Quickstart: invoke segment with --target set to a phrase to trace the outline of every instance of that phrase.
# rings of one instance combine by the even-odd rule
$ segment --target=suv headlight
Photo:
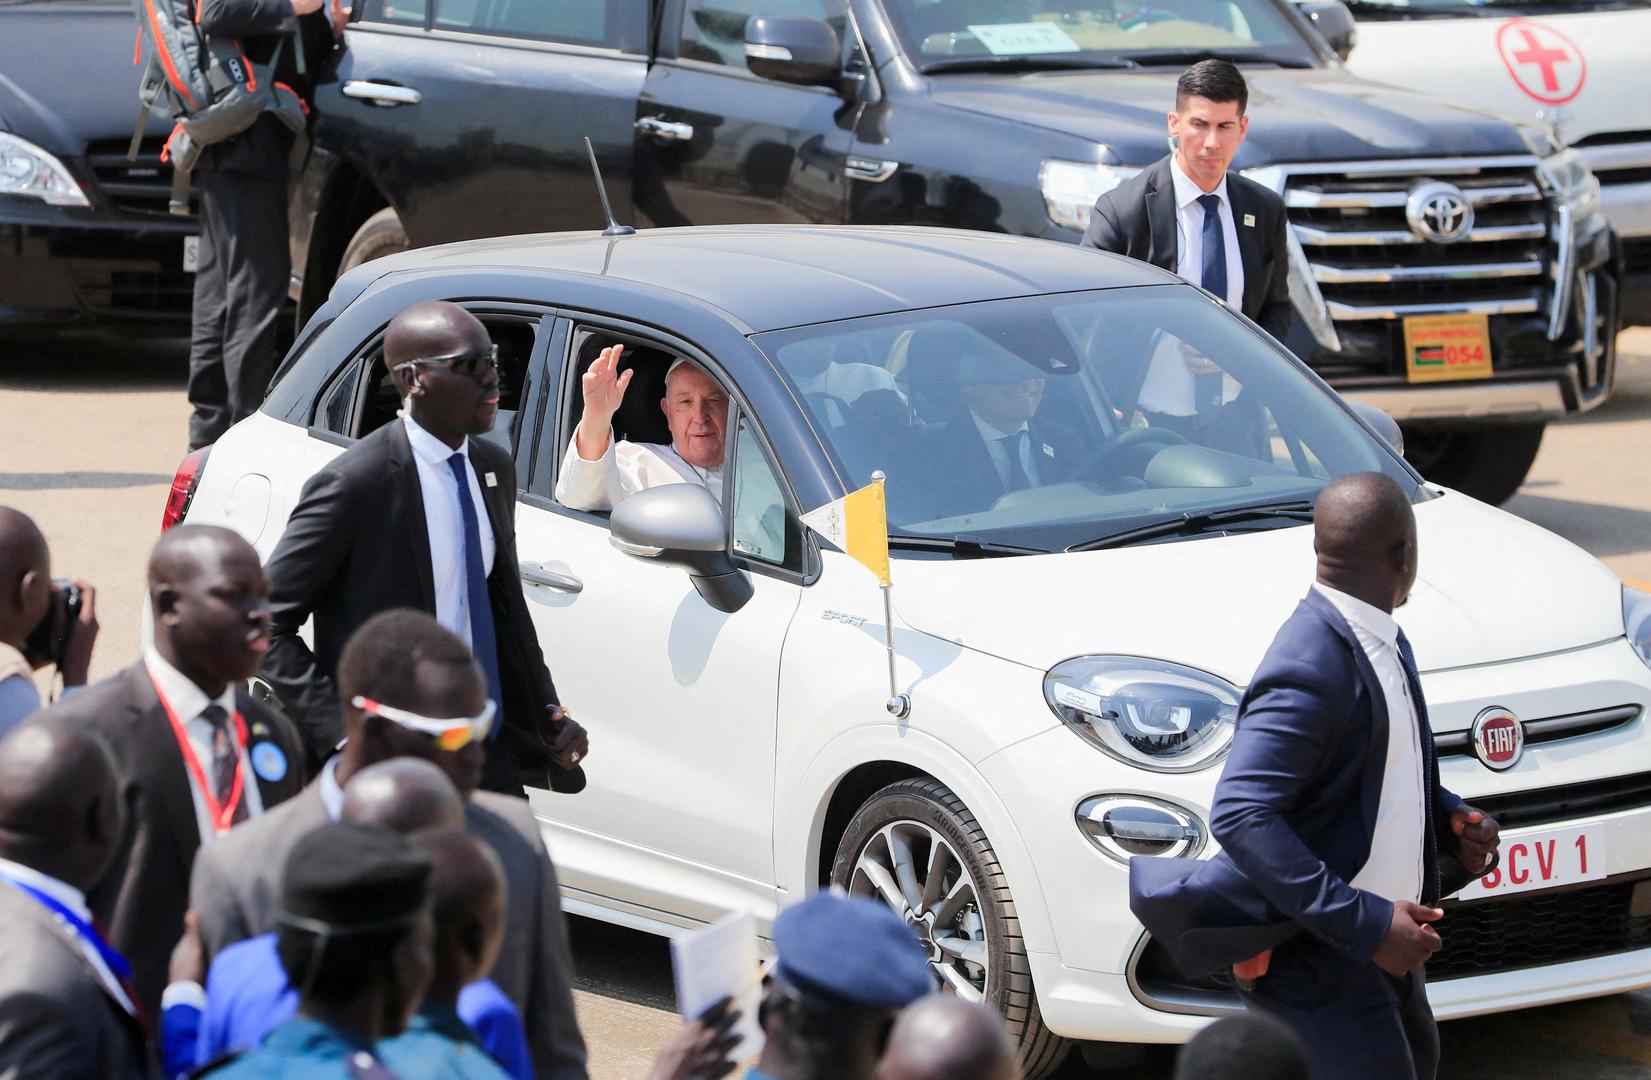
[[[0,196],[8,195],[37,198],[51,205],[72,206],[90,206],[89,200],[59,159],[37,146],[12,134],[0,132]]]
[[[1204,768],[1221,759],[1230,744],[1236,721],[1240,695],[1236,687],[1205,672],[1167,662],[1136,657],[1094,656],[1074,658],[1057,665],[1045,675],[1044,688],[1047,704],[1066,725],[1091,744],[1125,763],[1159,772],[1182,772]]]
[[[1643,662],[1651,667],[1651,594],[1624,584],[1622,592],[1625,630],[1628,641]]]
[[[1539,165],[1561,205],[1572,209],[1572,221],[1580,222],[1598,210],[1600,198],[1600,184],[1580,155],[1573,149],[1565,149],[1542,160]]]
[[[1140,172],[1140,168],[1093,163],[1086,163],[1051,159],[1043,161],[1039,173],[1039,182],[1049,218],[1056,224],[1081,231],[1086,229],[1094,203],[1099,197]]]

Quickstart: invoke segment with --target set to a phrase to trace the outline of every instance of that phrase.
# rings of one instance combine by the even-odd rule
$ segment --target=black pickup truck
[[[344,48],[317,92],[314,153],[293,194],[295,295],[305,315],[320,305],[341,269],[394,250],[469,238],[593,227],[601,219],[581,139],[592,138],[619,214],[653,226],[772,222],[940,225],[1076,241],[1095,197],[1164,154],[1175,77],[1189,62],[1211,54],[1239,62],[1251,82],[1251,127],[1235,165],[1285,197],[1293,227],[1291,290],[1299,318],[1287,344],[1343,393],[1387,409],[1404,427],[1412,460],[1436,480],[1496,502],[1512,494],[1532,462],[1546,421],[1592,408],[1610,393],[1617,326],[1615,246],[1589,170],[1544,129],[1350,77],[1310,19],[1351,25],[1341,4],[1248,0],[562,0],[357,0]],[[683,266],[683,290],[692,292],[694,267]]]

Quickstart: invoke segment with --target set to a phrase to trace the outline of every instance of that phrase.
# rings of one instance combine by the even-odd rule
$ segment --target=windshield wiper
[[[1069,546],[1067,552],[1089,551],[1124,546],[1142,541],[1184,533],[1195,534],[1240,521],[1258,519],[1285,519],[1304,522],[1313,520],[1313,503],[1303,500],[1267,504],[1260,504],[1200,512],[1185,512],[1173,517],[1135,527]]]
[[[1058,55],[1030,55],[1026,56],[995,56],[965,57],[935,60],[920,66],[919,71],[924,74],[943,73],[1042,71],[1057,70],[1103,70],[1130,69],[1140,66],[1131,60],[1082,58]]]
[[[1248,50],[1224,48],[1172,49],[1145,50],[1115,54],[1112,58],[1129,61],[1133,66],[1183,66],[1211,57],[1225,59],[1235,63],[1264,63],[1286,68],[1308,69],[1316,66],[1312,60],[1294,56],[1274,54],[1265,50]]]
[[[955,537],[891,534],[889,540],[890,550],[907,550],[949,552],[957,556],[970,557],[1032,555],[1051,554],[1048,549],[1007,544],[961,535]]]

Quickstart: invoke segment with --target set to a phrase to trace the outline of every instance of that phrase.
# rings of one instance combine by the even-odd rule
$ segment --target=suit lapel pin
[[[1041,450],[1044,455],[1053,459],[1056,455],[1053,447],[1048,444],[1042,444]]]
[[[1255,215],[1246,213],[1243,217],[1243,224],[1247,227],[1254,227],[1256,223]]]
[[[486,473],[484,478],[487,488],[496,488],[498,483],[497,478],[495,473],[490,471]]]

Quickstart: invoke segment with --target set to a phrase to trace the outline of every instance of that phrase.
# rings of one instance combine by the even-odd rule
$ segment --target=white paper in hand
[[[750,911],[732,914],[694,934],[672,939],[671,946],[676,999],[681,1016],[689,1022],[725,996],[732,999],[731,1007],[742,1014],[731,1030],[742,1039],[728,1054],[733,1061],[746,1061],[756,1056],[763,1047],[764,1038],[757,1017],[761,993],[761,974],[755,918]]]

